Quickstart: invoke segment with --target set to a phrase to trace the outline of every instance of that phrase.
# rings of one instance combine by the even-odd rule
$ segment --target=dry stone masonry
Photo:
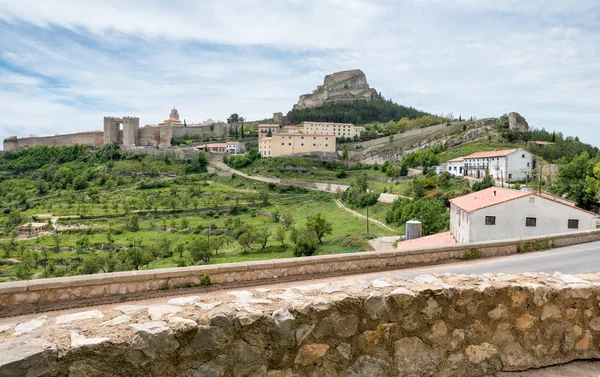
[[[330,377],[359,377],[483,376],[502,371],[519,371],[583,359],[600,358],[600,275],[523,274],[468,276],[446,275],[426,275],[410,280],[404,278],[319,284],[289,288],[262,288],[201,296],[177,297],[159,302],[116,305],[67,313],[53,313],[0,320],[0,376],[51,376],[88,377],[98,376],[279,377],[309,376]]]

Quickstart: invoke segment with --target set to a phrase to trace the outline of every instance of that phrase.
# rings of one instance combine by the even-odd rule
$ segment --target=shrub
[[[519,243],[517,246],[517,252],[522,253],[538,251],[544,251],[552,248],[553,246],[551,239],[543,239],[545,240],[531,241],[532,242]]]
[[[213,283],[211,283],[211,279],[210,274],[206,273],[201,277],[200,284],[202,286],[209,286]]]
[[[484,254],[479,250],[475,248],[472,248],[467,252],[460,258],[458,259],[466,260],[470,260],[482,258],[484,257]]]

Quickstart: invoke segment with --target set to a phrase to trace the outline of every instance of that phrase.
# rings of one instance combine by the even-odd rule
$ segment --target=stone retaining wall
[[[290,288],[265,288],[252,291],[236,291],[214,296],[173,298],[164,303],[111,306],[78,312],[0,321],[0,376],[57,377],[110,377],[114,376],[149,377],[230,377],[393,377],[467,377],[484,376],[500,371],[519,371],[564,363],[575,360],[600,358],[600,275],[569,276],[563,275],[528,274],[473,277],[451,275],[423,276],[413,279],[386,279],[365,283],[342,282]]]
[[[382,270],[382,269],[401,268],[438,263],[461,258],[467,254],[485,257],[501,256],[514,254],[525,248],[544,246],[559,247],[596,241],[600,240],[600,230],[589,231],[498,242],[484,242],[415,250],[366,252],[273,260],[152,270],[134,271],[12,282],[0,284],[0,317],[5,317],[14,312],[21,312],[23,307],[66,301],[84,303],[88,300],[109,297],[120,297],[167,288],[172,289],[200,285],[205,274],[210,276],[212,284],[247,282],[251,281],[269,283],[279,279],[300,276],[325,276],[332,274]]]

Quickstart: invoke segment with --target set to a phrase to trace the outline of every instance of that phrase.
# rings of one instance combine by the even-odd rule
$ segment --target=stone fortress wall
[[[465,276],[448,274],[439,276],[424,275],[411,280],[406,278],[384,279],[371,282],[339,282],[308,285],[292,288],[271,287],[210,295],[174,298],[165,302],[124,304],[73,313],[44,315],[1,322],[0,371],[1,376],[70,377],[130,376],[135,377],[205,377],[209,376],[240,377],[394,377],[479,377],[502,371],[519,371],[564,363],[575,360],[600,358],[600,275],[569,276],[544,274]]]
[[[104,117],[103,124],[103,131],[94,131],[43,137],[29,137],[19,138],[11,136],[4,139],[3,147],[4,151],[14,151],[40,145],[59,146],[69,146],[77,144],[92,147],[100,147],[105,144],[116,142],[127,147],[134,146],[154,146],[167,147],[171,145],[172,138],[187,136],[197,136],[202,138],[227,137],[232,129],[241,125],[234,123],[230,124],[218,123],[212,125],[193,125],[185,126],[181,124],[167,124],[139,127],[139,117]]]
[[[13,137],[9,137],[4,140],[3,149],[6,152],[11,151],[15,151],[32,147],[44,145],[62,147],[67,146],[71,146],[76,144],[93,147],[101,147],[104,143],[104,133],[100,131],[93,131],[91,132],[85,132],[70,134],[52,136],[42,137],[25,137],[21,138]]]

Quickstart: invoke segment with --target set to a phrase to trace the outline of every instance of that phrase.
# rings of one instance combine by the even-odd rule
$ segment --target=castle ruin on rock
[[[325,76],[323,85],[319,85],[311,94],[304,94],[299,97],[299,102],[293,107],[296,109],[301,109],[319,106],[326,103],[341,102],[359,100],[372,101],[381,98],[376,89],[370,88],[365,75],[361,70],[356,69],[346,71],[338,72]]]
[[[4,151],[15,151],[41,145],[55,146],[59,147],[70,146],[77,144],[92,147],[100,147],[107,144],[116,143],[126,147],[139,146],[156,146],[161,148],[170,146],[173,138],[188,136],[207,138],[220,137],[226,137],[230,132],[230,128],[235,125],[222,122],[215,122],[211,120],[195,124],[185,124],[180,121],[178,109],[172,108],[169,118],[158,124],[149,124],[140,128],[140,119],[136,117],[118,117],[108,116],[103,118],[103,130],[88,131],[69,134],[41,137],[27,137],[19,138],[15,136],[10,136],[4,139],[3,147]]]

